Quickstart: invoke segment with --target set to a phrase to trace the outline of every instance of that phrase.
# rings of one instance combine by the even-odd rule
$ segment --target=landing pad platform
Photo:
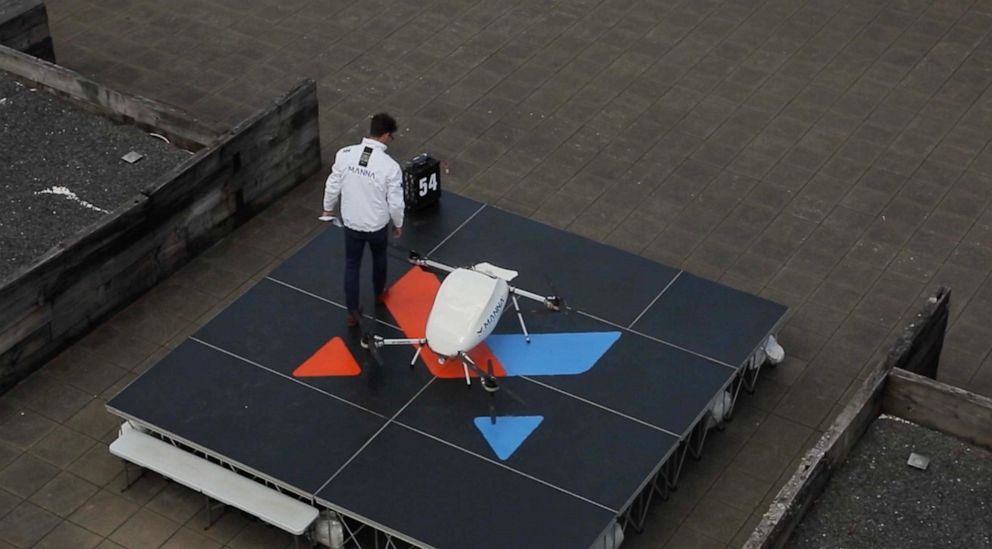
[[[491,336],[471,354],[481,364],[492,358],[503,389],[495,398],[496,424],[490,423],[490,401],[476,379],[468,389],[461,366],[424,353],[411,368],[413,347],[383,347],[380,367],[359,347],[359,331],[346,328],[343,289],[344,244],[341,229],[330,226],[108,403],[111,413],[318,506],[338,511],[349,523],[366,525],[391,540],[426,547],[590,547],[615,525],[639,529],[652,494],[665,492],[675,482],[684,453],[699,450],[711,403],[726,393],[732,401],[760,365],[762,344],[776,329],[786,310],[784,306],[453,194],[447,193],[435,209],[408,217],[403,236],[390,251],[388,299],[376,308],[371,294],[368,253],[361,281],[367,328],[385,337],[422,337],[430,305],[443,276],[409,265],[402,250],[412,249],[453,267],[485,262],[520,272],[512,285],[537,294],[564,296],[570,312],[537,311],[534,303],[520,300],[532,343],[526,343],[515,314],[505,313]]]

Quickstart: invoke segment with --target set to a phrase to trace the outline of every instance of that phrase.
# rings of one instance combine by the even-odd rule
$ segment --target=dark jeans
[[[359,306],[360,270],[366,242],[372,251],[373,272],[372,276],[375,295],[381,294],[385,289],[387,270],[387,259],[388,225],[377,231],[371,232],[365,232],[344,228],[346,264],[344,284],[346,299],[346,305],[349,311],[357,311]]]

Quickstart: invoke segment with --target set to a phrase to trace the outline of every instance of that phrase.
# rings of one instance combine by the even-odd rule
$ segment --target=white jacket
[[[340,149],[336,154],[332,170],[326,181],[323,207],[325,211],[333,212],[341,199],[341,218],[345,226],[357,231],[372,232],[384,228],[391,220],[396,228],[402,227],[404,216],[404,201],[402,185],[402,172],[399,164],[386,153],[386,145],[374,139],[364,138],[361,143]]]

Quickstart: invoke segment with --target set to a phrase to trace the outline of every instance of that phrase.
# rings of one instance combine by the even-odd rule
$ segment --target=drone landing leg
[[[512,300],[516,313],[527,343],[530,343],[531,340],[527,329],[519,306],[517,297],[515,293],[511,293]]]
[[[410,368],[412,369],[414,366],[421,353],[422,349],[422,345],[418,345],[415,354],[410,362]]]
[[[471,383],[469,371],[467,364],[463,360],[463,366],[466,383],[469,386],[471,386]]]

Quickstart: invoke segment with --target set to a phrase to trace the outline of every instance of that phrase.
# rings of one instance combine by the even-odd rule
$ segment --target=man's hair
[[[370,126],[370,137],[379,137],[385,134],[397,132],[397,124],[395,119],[387,113],[378,113],[371,117]]]

